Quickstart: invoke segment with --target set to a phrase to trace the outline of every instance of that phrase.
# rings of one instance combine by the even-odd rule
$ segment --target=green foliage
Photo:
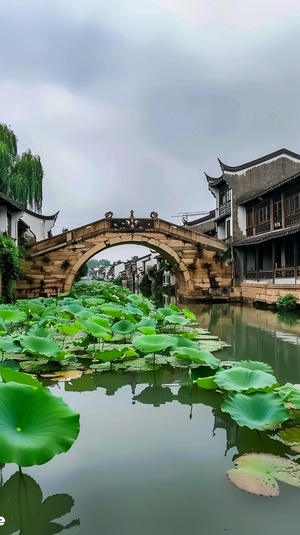
[[[297,308],[297,299],[294,295],[290,294],[286,294],[286,295],[278,297],[276,301],[276,308],[280,310],[291,310]]]
[[[267,393],[256,392],[250,395],[248,394],[238,393],[227,396],[221,407],[222,412],[228,412],[235,421],[241,426],[245,426],[251,429],[263,430],[270,429],[274,429],[289,418],[289,409],[285,407],[279,396],[275,392]]]
[[[79,432],[79,415],[70,408],[61,398],[55,398],[47,388],[38,388],[27,385],[9,382],[0,384],[0,425],[1,429],[0,442],[0,460],[4,463],[15,463],[21,466],[29,466],[46,463],[55,455],[67,451],[76,439]]]
[[[21,267],[21,258],[20,251],[16,245],[14,240],[8,236],[2,235],[0,238],[0,271],[2,282],[2,296],[5,302],[10,302],[14,300],[14,295],[15,283],[20,273]]]
[[[40,212],[42,205],[42,193],[43,169],[39,156],[32,154],[30,150],[22,154],[21,157],[17,154],[17,139],[13,131],[6,125],[0,123],[0,190],[7,195],[17,201],[23,204],[28,208]]]

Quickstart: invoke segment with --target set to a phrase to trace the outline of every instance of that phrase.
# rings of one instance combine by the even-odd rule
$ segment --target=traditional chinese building
[[[300,294],[300,155],[286,149],[282,149],[239,166],[229,166],[219,160],[221,175],[215,178],[205,174],[209,189],[216,199],[215,220],[216,232],[219,239],[231,241],[232,253],[232,272],[234,286],[243,288],[242,295],[249,298],[246,289],[247,285],[258,300],[272,301],[262,296],[281,295],[287,292]],[[257,290],[253,293],[256,284]],[[299,290],[295,285],[299,284]]]

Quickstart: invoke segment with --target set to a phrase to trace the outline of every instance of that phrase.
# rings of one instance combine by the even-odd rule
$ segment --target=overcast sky
[[[153,209],[160,217],[180,224],[181,220],[171,217],[181,212],[202,212],[214,208],[214,199],[207,189],[204,171],[213,176],[221,174],[217,158],[229,165],[237,165],[284,147],[299,153],[300,23],[300,0],[99,0],[0,0],[1,31],[0,78],[0,121],[10,125],[19,139],[19,153],[30,148],[34,154],[39,154],[45,171],[43,213],[48,215],[60,210],[58,226],[72,228],[101,218],[110,209],[116,217],[127,216],[132,208],[138,217],[147,217]]]

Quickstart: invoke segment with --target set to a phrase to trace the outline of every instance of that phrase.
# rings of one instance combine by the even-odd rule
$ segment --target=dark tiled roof
[[[208,173],[204,173],[207,181],[209,185],[214,186],[215,186],[222,182],[223,180],[223,174],[218,177],[212,177],[207,174]]]
[[[215,210],[211,210],[208,215],[205,216],[189,222],[184,223],[188,226],[193,226],[203,222],[205,222],[211,219],[214,219],[215,217]]]
[[[300,225],[294,225],[296,226],[289,227],[285,229],[276,230],[271,232],[268,232],[254,236],[244,238],[240,240],[235,241],[233,245],[236,246],[243,246],[247,245],[248,246],[260,243],[294,234],[300,232]]]
[[[300,161],[300,155],[289,150],[284,148],[283,148],[274,152],[252,161],[243,164],[238,166],[229,166],[225,164],[219,159],[218,160],[220,165],[223,172],[227,171],[230,172],[235,172],[244,170],[252,167],[256,165],[264,163],[274,158],[281,156],[289,156],[296,159]]]

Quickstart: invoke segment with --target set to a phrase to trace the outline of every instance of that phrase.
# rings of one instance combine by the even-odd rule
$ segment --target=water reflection
[[[217,336],[231,346],[221,353],[218,351],[218,357],[227,358],[235,360],[249,359],[267,362],[272,366],[276,376],[281,383],[289,382],[300,383],[300,318],[299,313],[292,313],[293,321],[291,321],[291,313],[282,315],[272,311],[244,306],[223,304],[205,305],[198,305],[192,304],[188,307],[196,314],[197,320],[201,326],[208,329],[212,334]]]
[[[80,525],[79,519],[75,519],[65,525],[60,524],[54,521],[70,512],[74,505],[74,500],[69,494],[57,494],[47,497],[44,501],[41,488],[35,480],[28,475],[17,471],[0,487],[0,508],[1,514],[5,519],[5,523],[1,528],[1,535],[10,535],[18,533],[21,535],[54,535],[63,531],[74,527]]]
[[[211,412],[213,419],[212,436],[216,436],[219,430],[225,431],[225,445],[224,456],[231,450],[235,448],[234,458],[244,453],[257,452],[272,453],[276,455],[296,455],[289,446],[282,443],[274,432],[268,431],[260,432],[243,427],[239,427],[229,414],[222,411],[221,407],[224,397],[222,393],[210,390],[204,390],[191,382],[187,369],[174,370],[170,366],[164,369],[160,369],[150,372],[133,372],[121,374],[117,372],[105,372],[98,375],[89,375],[88,382],[85,376],[65,384],[65,391],[83,392],[88,386],[87,390],[104,389],[106,395],[110,396],[124,388],[130,386],[132,395],[132,402],[144,405],[150,405],[155,408],[159,408],[168,403],[177,403],[190,407],[187,418],[192,419],[194,406],[201,405],[211,408]]]

